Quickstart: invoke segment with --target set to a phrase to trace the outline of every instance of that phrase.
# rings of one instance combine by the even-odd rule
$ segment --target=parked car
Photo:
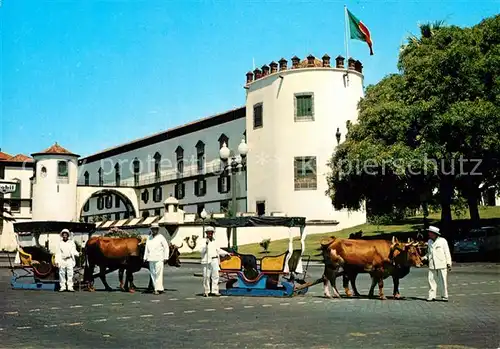
[[[453,254],[456,260],[472,259],[475,260],[497,260],[500,253],[500,227],[488,226],[469,230],[469,232],[464,234],[454,243],[453,250]]]

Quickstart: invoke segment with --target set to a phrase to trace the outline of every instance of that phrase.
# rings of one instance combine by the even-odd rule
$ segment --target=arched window
[[[139,185],[140,164],[139,160],[136,157],[133,162],[133,171],[134,181],[134,185],[137,186]]]
[[[219,149],[221,149],[221,147],[222,149],[224,142],[229,149],[229,139],[224,133],[222,134],[221,135],[218,140],[219,142]]]
[[[67,178],[68,176],[68,165],[67,161],[61,160],[62,161],[58,161],[58,172],[57,174],[59,178]]]
[[[118,163],[116,163],[114,169],[115,167],[115,184],[116,186],[120,186],[121,175],[120,174],[120,164]]]
[[[197,161],[197,167],[198,173],[203,173],[204,171],[205,150],[205,145],[201,140],[199,141],[198,141],[196,145]]]
[[[84,176],[84,182],[85,184],[83,185],[88,186],[89,184],[90,179],[89,176],[89,172],[87,171],[85,171]]]
[[[184,149],[180,146],[178,146],[175,151],[176,155],[177,171],[177,177],[181,177],[183,173],[184,165],[184,160],[183,162],[184,154]]]
[[[98,171],[98,184],[99,186],[103,186],[103,177],[102,168],[99,168]]]
[[[155,181],[159,181],[161,176],[160,166],[161,162],[161,156],[157,151],[154,156],[154,165],[155,177]]]

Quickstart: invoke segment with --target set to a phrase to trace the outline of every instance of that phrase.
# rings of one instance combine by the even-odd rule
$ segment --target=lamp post
[[[231,174],[231,182],[230,187],[232,200],[231,205],[231,217],[236,217],[237,206],[236,195],[236,178],[235,174],[239,171],[239,167],[244,170],[246,166],[246,156],[248,152],[249,148],[244,139],[242,139],[238,147],[239,157],[235,156],[227,146],[228,145],[224,142],[220,150],[219,154],[224,166],[224,172]],[[232,229],[232,236],[233,250],[237,252],[237,234],[236,229],[234,226]]]
[[[205,238],[205,232],[204,228],[205,226],[205,219],[206,219],[208,214],[207,213],[207,212],[204,207],[202,211],[200,214],[200,216],[202,220],[202,228],[203,232],[202,230],[203,235],[202,233],[203,238]]]

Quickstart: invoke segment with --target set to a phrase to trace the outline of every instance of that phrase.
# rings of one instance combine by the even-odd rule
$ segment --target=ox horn
[[[181,249],[183,246],[183,242],[180,246],[176,246],[177,249]]]

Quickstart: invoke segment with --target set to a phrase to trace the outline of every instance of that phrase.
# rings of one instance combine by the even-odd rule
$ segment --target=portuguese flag
[[[353,15],[350,11],[346,9],[348,14],[349,22],[350,38],[366,42],[368,44],[370,51],[370,55],[373,55],[372,42],[370,33],[369,29],[365,25],[365,24]]]

